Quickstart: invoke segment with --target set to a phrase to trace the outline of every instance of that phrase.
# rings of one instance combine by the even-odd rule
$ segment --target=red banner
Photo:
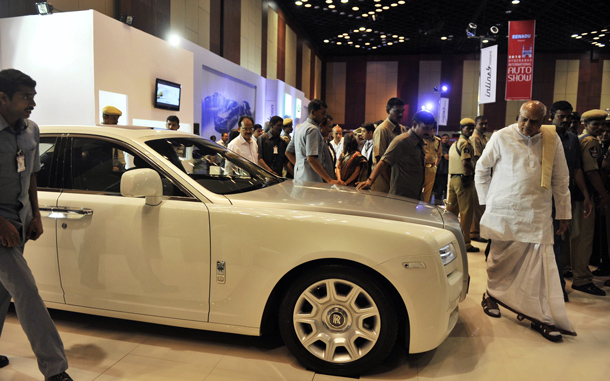
[[[535,20],[528,20],[524,21],[509,21],[509,33],[508,56],[506,91],[506,100],[530,100],[532,93],[532,80],[533,76],[535,25]]]

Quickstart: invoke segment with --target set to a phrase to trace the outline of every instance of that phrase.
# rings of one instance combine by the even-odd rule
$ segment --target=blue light
[[[441,88],[441,89],[443,92],[447,92],[448,91],[448,87],[447,85],[443,85]]]

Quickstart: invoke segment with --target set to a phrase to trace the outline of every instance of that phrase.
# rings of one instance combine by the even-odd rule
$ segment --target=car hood
[[[286,180],[281,183],[253,191],[225,196],[236,206],[267,206],[273,208],[319,212],[359,216],[415,223],[444,228],[443,217],[437,207],[411,199],[370,191],[361,191],[351,187],[333,185],[322,183]]]

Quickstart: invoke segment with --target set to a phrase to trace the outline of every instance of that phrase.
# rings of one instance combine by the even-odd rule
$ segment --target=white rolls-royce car
[[[404,198],[318,183],[303,183],[276,177],[254,164],[212,142],[188,133],[139,127],[95,126],[42,126],[40,140],[41,171],[37,175],[39,198],[45,233],[37,241],[28,243],[25,253],[36,278],[41,295],[49,308],[190,328],[258,336],[278,329],[286,345],[301,363],[313,371],[338,375],[358,375],[382,363],[396,344],[406,345],[412,354],[437,348],[447,337],[458,320],[458,303],[464,299],[468,288],[467,257],[457,217],[430,205]]]

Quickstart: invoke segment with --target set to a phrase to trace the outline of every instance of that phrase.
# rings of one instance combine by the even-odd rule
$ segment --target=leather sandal
[[[531,324],[531,328],[538,332],[545,338],[550,341],[555,342],[562,342],[562,336],[559,330],[552,326],[547,325],[542,323],[532,322]]]
[[[481,304],[483,308],[485,314],[486,314],[491,317],[495,318],[499,318],[502,316],[501,315],[498,304],[497,305],[496,301],[485,293],[484,292],[483,297]]]

